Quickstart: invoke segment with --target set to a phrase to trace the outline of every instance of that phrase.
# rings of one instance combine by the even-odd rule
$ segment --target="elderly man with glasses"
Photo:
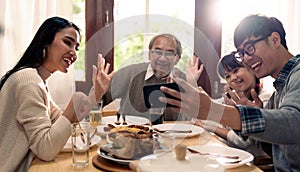
[[[169,75],[170,77],[171,72],[177,75],[181,78],[197,81],[203,69],[198,67],[199,65],[199,58],[195,57],[191,58],[188,68],[194,78],[190,77],[187,79],[185,73],[174,67],[177,64],[181,57],[182,51],[181,43],[174,35],[168,34],[160,34],[152,38],[148,46],[149,50],[148,54],[149,62],[144,62],[128,65],[115,72],[110,86],[107,92],[103,97],[103,105],[106,105],[116,99],[120,99],[120,108],[117,114],[123,116],[128,115],[145,117],[150,119],[149,108],[146,107],[143,92],[143,88],[145,85],[159,83],[166,83],[171,81]],[[167,106],[165,113],[165,120],[180,120],[187,119],[182,114],[169,111]]]
[[[272,144],[272,153],[275,170],[288,172],[295,171],[300,171],[300,96],[300,55],[294,56],[287,49],[285,37],[285,32],[281,22],[277,18],[258,15],[250,15],[241,21],[235,30],[234,37],[234,42],[238,52],[235,56],[246,65],[250,67],[258,78],[262,78],[269,75],[275,79],[274,84],[275,91],[269,100],[267,106],[263,109],[247,106],[226,106],[213,102],[211,98],[202,90],[193,87],[182,80],[177,78],[173,79],[186,91],[184,93],[180,93],[174,90],[166,88],[160,88],[165,92],[175,97],[181,96],[183,100],[179,101],[172,99],[160,98],[160,100],[171,104],[178,107],[171,109],[176,112],[180,111],[192,116],[196,114],[197,118],[204,119],[220,120],[221,123],[229,126],[244,137],[249,137]],[[255,90],[251,92],[255,97]],[[242,92],[237,95],[243,97]]]

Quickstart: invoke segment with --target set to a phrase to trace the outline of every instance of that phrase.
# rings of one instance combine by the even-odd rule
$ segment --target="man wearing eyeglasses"
[[[269,100],[267,106],[263,109],[246,106],[226,106],[212,102],[210,97],[201,89],[196,89],[180,79],[174,78],[177,83],[184,88],[185,92],[181,94],[182,102],[173,99],[162,98],[159,100],[177,106],[171,110],[183,112],[192,116],[196,113],[198,118],[205,119],[209,118],[215,120],[220,119],[220,122],[231,127],[240,134],[245,137],[249,137],[272,144],[272,153],[275,170],[288,172],[295,171],[300,171],[300,78],[300,55],[294,56],[288,50],[285,38],[285,32],[281,22],[277,18],[258,15],[250,15],[241,21],[235,30],[234,37],[234,42],[238,52],[237,58],[252,69],[255,75],[259,78],[270,76],[275,79],[274,83],[275,91]],[[166,88],[161,88],[161,90],[176,97],[180,96],[180,93],[174,90]],[[218,110],[223,113],[211,113]],[[244,96],[240,92],[238,96]],[[255,95],[255,91],[253,90],[253,95]],[[192,100],[191,97],[197,97]]]
[[[103,103],[106,105],[116,99],[120,99],[120,108],[117,114],[125,115],[149,117],[149,110],[146,106],[144,101],[143,90],[144,85],[159,83],[165,83],[170,82],[170,73],[173,72],[181,78],[186,79],[185,74],[174,67],[177,64],[181,57],[182,51],[181,43],[174,35],[168,34],[161,34],[152,38],[148,46],[149,50],[148,58],[150,62],[143,62],[129,65],[115,72],[111,82],[111,85],[106,93],[103,97]],[[194,57],[189,64],[189,71],[193,72],[194,76],[193,80],[197,81],[203,68],[198,68],[199,61],[198,57]],[[165,120],[182,120],[186,118],[178,113],[173,112],[166,109],[165,114]]]

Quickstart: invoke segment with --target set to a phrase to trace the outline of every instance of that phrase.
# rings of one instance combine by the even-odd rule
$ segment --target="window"
[[[139,61],[145,61],[149,58],[146,57],[149,40],[155,34],[163,32],[171,33],[177,36],[185,48],[181,61],[182,65],[186,62],[188,58],[192,57],[193,51],[193,38],[194,9],[195,0],[188,0],[189,3],[183,2],[186,4],[191,4],[190,9],[188,12],[186,10],[182,11],[182,0],[174,0],[170,6],[170,0],[125,0],[121,1],[117,0],[99,0],[95,1],[86,1],[86,15],[85,19],[86,23],[86,39],[89,44],[96,33],[100,36],[95,39],[96,43],[85,45],[86,53],[85,71],[86,81],[76,81],[76,90],[87,94],[92,85],[91,78],[92,74],[90,69],[92,65],[96,63],[95,55],[100,52],[104,54],[106,61],[112,64],[114,71],[128,64]],[[161,17],[176,20],[182,23],[179,27],[176,22],[166,23],[158,25],[153,19],[161,19]],[[161,13],[159,18],[153,18],[152,15],[158,15],[156,11],[152,11],[159,7]],[[138,20],[138,23],[129,23],[132,19],[143,16],[144,18]],[[181,13],[191,15],[187,18],[181,18]],[[124,15],[120,18],[121,9],[127,10]],[[108,32],[101,35],[98,34],[100,30],[104,30]],[[133,9],[129,8],[133,4],[137,8]],[[107,26],[106,17],[110,18]],[[128,4],[132,4],[128,7],[121,7]],[[143,25],[142,30],[137,30],[140,29],[139,25]],[[190,40],[182,41],[182,40],[190,37]],[[164,14],[166,10],[169,14],[168,15]],[[188,28],[189,30],[183,30],[183,28]],[[179,37],[177,33],[182,33]],[[191,24],[187,24],[188,20]],[[131,14],[132,11],[136,13]],[[109,15],[106,16],[107,12]],[[181,68],[179,63],[179,68]]]
[[[96,38],[96,44],[87,44],[85,48],[89,54],[86,58],[86,81],[82,82],[76,81],[76,90],[87,93],[92,84],[90,66],[96,63],[95,58],[91,58],[98,52],[105,52],[105,60],[117,68],[122,67],[129,63],[142,60],[146,61],[147,47],[149,40],[155,34],[168,32],[177,36],[182,43],[184,48],[183,52],[183,56],[177,67],[181,69],[184,67],[188,58],[192,57],[194,51],[194,47],[201,47],[201,45],[197,45],[194,39],[200,35],[194,35],[195,23],[199,30],[204,29],[207,36],[213,42],[212,47],[216,49],[219,55],[220,41],[220,25],[209,17],[205,14],[211,14],[207,9],[217,0],[186,0],[188,1],[177,0],[173,0],[171,4],[169,0],[125,0],[121,1],[103,0],[96,1],[86,1],[86,39],[91,43],[90,39],[97,31],[104,30],[110,31]],[[218,82],[217,76],[214,74],[213,78],[208,78],[205,71],[198,81],[203,88],[211,95],[210,80]],[[122,9],[120,3],[130,4],[137,7],[124,13],[128,16],[119,20],[118,16],[122,12],[115,9]],[[211,73],[215,73],[214,65],[219,58],[210,59],[209,55],[203,55],[204,60],[208,66],[206,70],[209,69]],[[113,22],[114,24],[106,25],[106,12],[108,12],[109,23]],[[112,51],[107,53],[107,48],[112,47]],[[97,50],[91,54],[89,48]],[[117,53],[125,53],[126,55],[117,56]],[[138,30],[140,25],[143,25],[142,30]],[[131,48],[132,52],[128,52],[127,47]],[[199,12],[204,12],[204,15],[199,15]],[[115,34],[115,29],[121,29]],[[142,45],[135,43],[143,41]],[[143,17],[142,19],[134,20],[139,17]],[[135,44],[129,47],[130,42]],[[132,11],[138,14],[131,14]]]
[[[178,68],[183,69],[188,59],[193,56],[194,18],[195,1],[191,0],[185,1],[184,4],[185,8],[182,8],[183,2],[182,0],[173,0],[171,4],[169,0],[119,0],[115,0],[114,4],[114,17],[115,21],[114,36],[114,70],[117,70],[122,67],[132,63],[146,61],[148,60],[148,43],[153,36],[159,33],[172,33],[183,43],[183,52],[182,57],[177,66]],[[180,38],[180,37],[191,38],[193,39],[188,42]],[[179,20],[177,22],[173,19]]]
[[[79,49],[78,53],[78,57],[76,61],[76,63],[74,63],[75,73],[74,78],[75,76],[75,81],[85,81],[85,0],[73,0],[73,20],[75,24],[79,26],[82,31],[82,38]]]
[[[279,19],[283,24],[287,34],[286,40],[290,50],[292,51],[293,47],[290,46],[294,45],[289,43],[293,40],[293,36],[289,38],[289,33],[290,26],[295,27],[294,25],[288,22],[291,18],[292,11],[290,7],[295,5],[298,7],[293,1],[288,1],[289,3],[279,0],[275,0],[271,3],[267,0],[246,0],[242,1],[238,0],[222,0],[222,5],[220,5],[220,9],[223,23],[222,24],[222,46],[221,57],[235,50],[233,42],[233,37],[234,29],[243,18],[250,14],[262,14],[268,16],[273,16]],[[269,76],[262,79],[263,84],[263,91],[274,91],[273,84],[274,79]]]
[[[114,67],[114,71],[128,64],[148,60],[147,55],[147,48],[149,40],[156,34],[163,31],[172,33],[178,37],[182,42],[185,49],[180,63],[186,63],[185,58],[190,58],[193,52],[203,52],[199,47],[205,50],[206,46],[203,46],[202,42],[197,40],[191,39],[186,41],[184,37],[191,37],[197,39],[199,36],[196,32],[187,30],[183,32],[182,27],[192,27],[196,26],[210,42],[212,47],[214,47],[216,52],[213,57],[204,51],[203,57],[200,53],[201,60],[206,66],[206,70],[209,75],[203,74],[198,82],[213,97],[217,97],[224,91],[222,85],[218,86],[219,79],[215,70],[218,59],[225,54],[234,50],[232,36],[234,29],[240,20],[247,15],[253,13],[262,13],[271,16],[277,17],[284,22],[292,23],[292,25],[283,23],[287,32],[287,42],[292,40],[292,44],[288,43],[289,50],[297,54],[300,37],[299,29],[299,0],[293,0],[285,1],[279,0],[275,0],[271,3],[267,0],[187,0],[185,1],[179,0],[98,0],[96,1],[86,1],[86,10],[87,38],[100,28],[105,26],[105,11],[109,10],[110,16],[110,21],[114,23],[112,39],[107,38],[101,42],[98,47],[102,47],[107,45],[109,40],[109,46],[114,49],[107,59]],[[171,25],[175,23],[163,24],[164,28],[153,20],[153,16],[160,15],[164,18],[169,18],[178,19],[185,24],[179,26]],[[80,91],[90,88],[91,83],[89,79],[91,75],[86,73],[86,81],[89,85],[81,85],[76,82],[76,89]],[[89,65],[95,64],[95,60],[90,58],[85,62],[86,69],[89,73]],[[181,69],[182,64],[177,64]],[[219,9],[215,8],[218,3]],[[221,23],[221,16],[223,20]],[[159,29],[166,29],[162,31]]]

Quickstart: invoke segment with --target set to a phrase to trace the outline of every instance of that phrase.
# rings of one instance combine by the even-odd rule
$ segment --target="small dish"
[[[70,137],[61,151],[62,152],[72,152],[72,142],[71,137]],[[102,140],[100,136],[94,135],[92,139],[91,138],[91,142],[90,147],[92,147],[100,142],[102,141],[100,140]]]
[[[181,171],[190,172],[199,171],[220,172],[224,172],[225,168],[218,162],[217,161],[204,156],[201,156],[187,155],[185,159],[183,160],[176,160],[174,152],[167,152],[158,154],[154,154],[141,158],[141,159],[138,165],[137,170],[139,172],[148,172],[152,171],[159,172],[169,171],[176,172],[183,172]]]

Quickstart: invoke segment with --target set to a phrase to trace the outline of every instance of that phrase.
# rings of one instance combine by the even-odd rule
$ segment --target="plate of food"
[[[116,124],[117,118],[116,116],[107,116],[102,118],[102,125],[97,126],[97,135],[102,136],[100,137],[105,137],[108,133],[111,128],[118,126],[138,125],[144,125],[149,123],[149,120],[147,118],[135,116],[126,116],[126,124],[123,123],[123,122],[119,124]]]
[[[153,137],[151,130],[150,131],[148,127],[140,125],[130,125],[128,126],[119,126],[112,129],[106,137],[109,138],[110,144],[102,146],[98,149],[98,153],[102,158],[106,159],[122,164],[127,164],[132,161],[139,159],[147,155],[153,154],[155,148],[159,149],[160,145],[157,139]]]
[[[133,138],[152,138],[152,133],[153,133],[150,127],[145,125],[131,125],[121,126],[117,126],[110,124],[108,124],[105,128],[104,126],[104,131],[107,132],[106,138],[108,143],[112,143],[112,140],[117,136],[115,135],[120,134]]]
[[[66,143],[61,151],[62,152],[72,152],[72,143],[71,136]],[[97,144],[101,142],[101,140],[102,140],[100,136],[96,135],[95,134],[92,138],[90,143],[90,147],[92,147]]]
[[[254,159],[253,155],[243,150],[230,147],[212,145],[202,146],[197,145],[195,146],[189,146],[188,149],[189,151],[202,156],[207,156],[217,161],[221,164],[227,169],[235,168],[243,165],[250,162]]]
[[[161,135],[162,136],[173,136],[176,138],[180,138],[191,137],[199,135],[204,132],[204,129],[198,126],[197,126],[190,124],[177,123],[171,124],[171,123],[169,124],[160,124],[152,126],[154,132],[155,132]]]

